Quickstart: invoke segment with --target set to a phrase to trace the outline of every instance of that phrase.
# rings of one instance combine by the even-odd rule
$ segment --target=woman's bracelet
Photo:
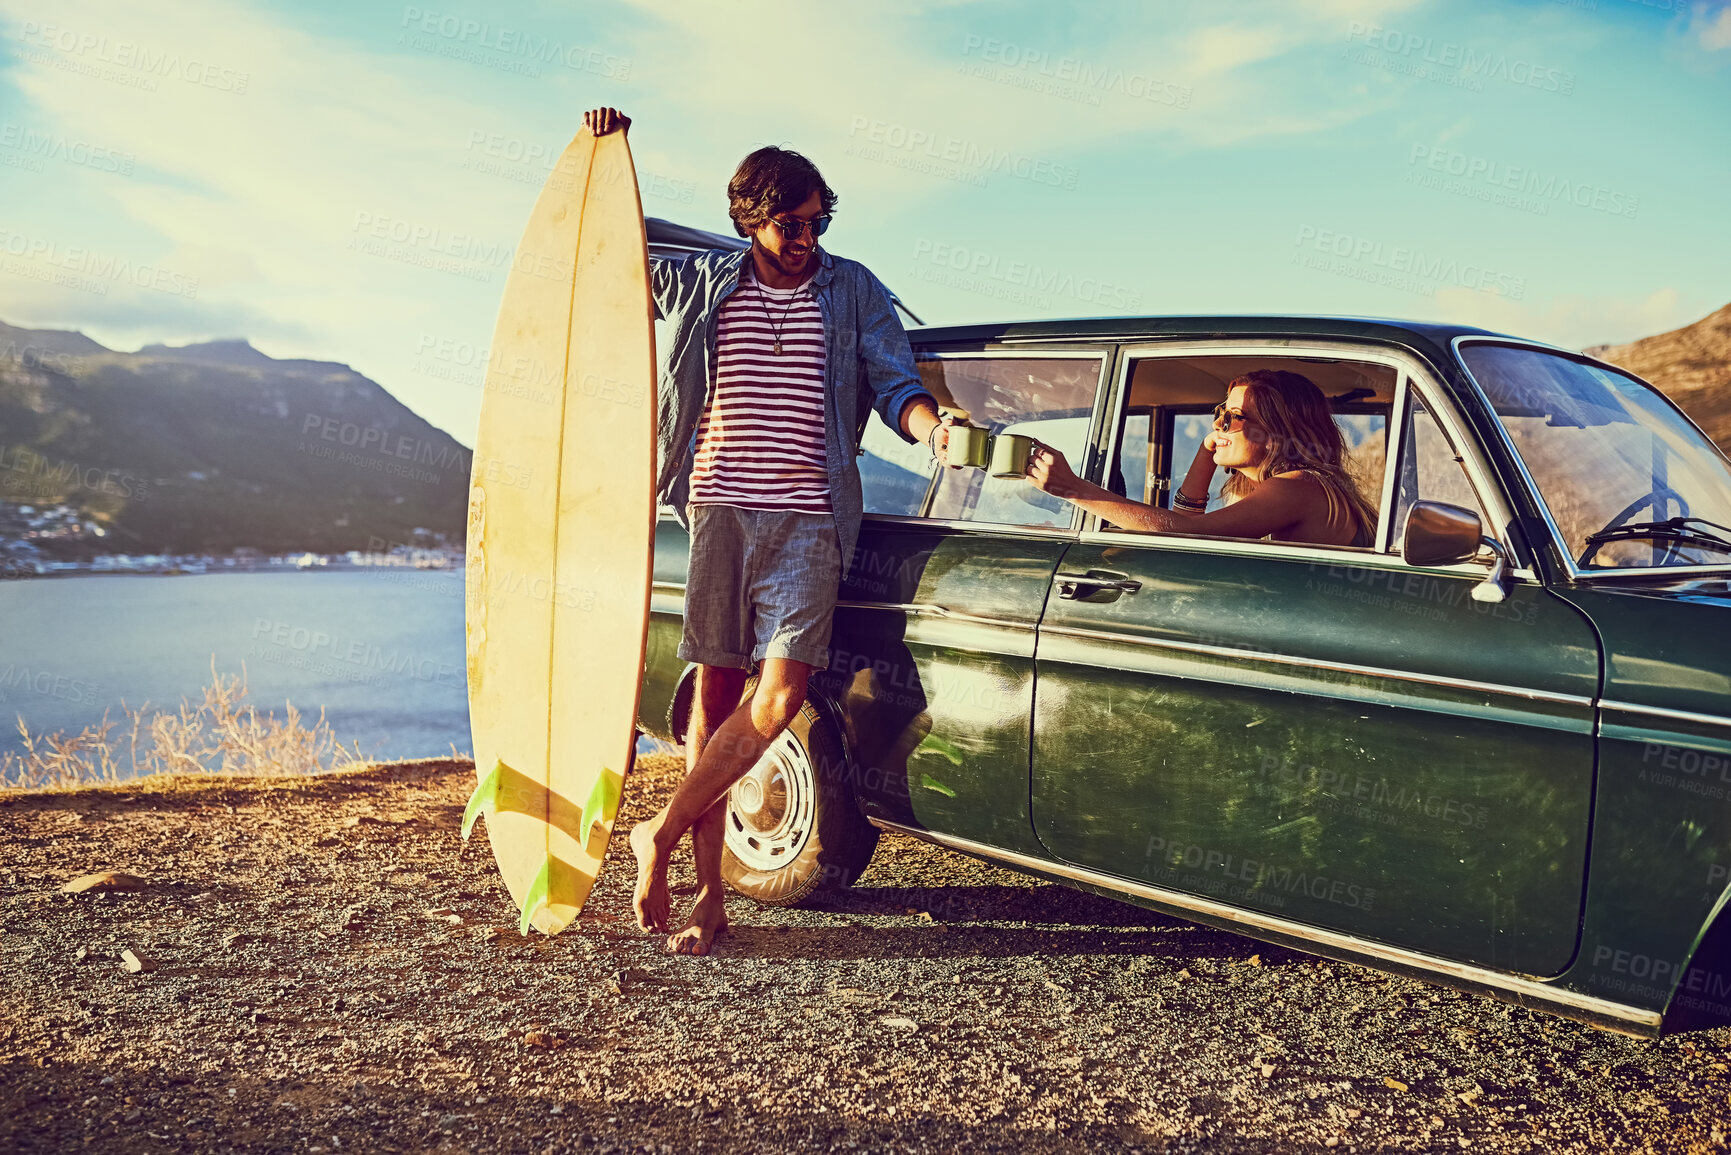
[[[936,460],[935,436],[939,429],[944,428],[941,419],[938,424],[934,425],[927,435],[926,442],[929,451],[933,459]]]
[[[1207,499],[1198,500],[1190,497],[1180,489],[1173,492],[1173,504],[1176,508],[1194,511],[1204,511],[1207,507]]]

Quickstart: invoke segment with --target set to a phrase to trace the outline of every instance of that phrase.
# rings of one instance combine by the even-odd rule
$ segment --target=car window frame
[[[916,361],[932,360],[997,358],[1007,360],[1100,359],[1101,365],[1084,443],[1091,467],[1098,456],[1097,446],[1115,364],[1116,346],[1106,343],[1062,341],[1047,343],[984,344],[913,346]],[[939,474],[934,471],[917,515],[900,515],[866,512],[864,521],[889,525],[921,526],[1002,536],[1074,539],[1081,530],[1081,509],[1071,504],[1069,526],[1029,526],[1010,523],[927,517],[936,495]]]
[[[1582,353],[1530,340],[1488,335],[1467,334],[1455,337],[1450,344],[1456,365],[1495,430],[1501,446],[1514,465],[1549,536],[1550,550],[1571,583],[1647,579],[1657,576],[1683,578],[1694,576],[1724,577],[1731,562],[1690,566],[1624,567],[1613,569],[1582,569],[1576,563],[1565,538],[1526,463],[1462,353],[1463,346],[1472,344],[1495,345],[1538,351],[1600,368],[1638,381],[1650,389],[1667,404],[1711,446],[1718,447],[1673,399],[1648,380],[1625,368]]]
[[[1505,500],[1501,512],[1484,502],[1487,490],[1502,495],[1501,487],[1474,477],[1464,439],[1471,437],[1466,424],[1452,409],[1445,415],[1440,409],[1451,404],[1443,393],[1413,386],[1403,372],[1398,393],[1400,399],[1390,418],[1399,422],[1399,429],[1391,433],[1391,442],[1398,446],[1398,452],[1390,457],[1393,466],[1384,474],[1388,513],[1391,517],[1399,501],[1400,468],[1407,450],[1407,436],[1414,426],[1413,408],[1415,401],[1422,405],[1467,476],[1468,485],[1480,507],[1473,513],[1481,513],[1494,524],[1509,525],[1513,515]],[[1509,550],[1512,534],[1494,534],[1492,525],[1486,525],[1486,535],[1495,537],[1505,549]],[[1387,544],[1378,552],[1391,553],[1395,536],[1394,526],[1391,520],[1387,526]],[[1476,560],[1489,561],[1482,549]]]
[[[1374,545],[1367,548],[1307,545],[1298,543],[1102,529],[1098,515],[1083,517],[1080,542],[1251,556],[1483,578],[1488,568],[1484,560],[1472,560],[1445,566],[1415,566],[1387,550],[1401,454],[1405,452],[1404,417],[1410,393],[1415,390],[1462,461],[1470,486],[1492,522],[1483,529],[1508,552],[1511,580],[1537,583],[1539,578],[1518,549],[1514,513],[1486,455],[1446,389],[1419,357],[1396,347],[1323,339],[1179,339],[1121,343],[1114,361],[1113,378],[1102,417],[1104,433],[1112,439],[1093,459],[1107,462],[1117,450],[1118,414],[1128,390],[1130,368],[1140,361],[1158,357],[1226,356],[1319,357],[1361,361],[1394,368],[1396,377],[1387,428],[1387,444]]]

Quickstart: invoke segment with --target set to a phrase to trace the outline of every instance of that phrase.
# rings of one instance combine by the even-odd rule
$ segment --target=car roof
[[[919,325],[907,331],[916,345],[988,343],[1030,340],[1115,341],[1169,338],[1213,339],[1291,337],[1347,339],[1395,344],[1446,357],[1454,339],[1465,335],[1521,339],[1471,326],[1403,319],[1322,315],[1208,315],[1123,316],[974,323],[943,326],[921,325],[893,291],[891,300]],[[652,256],[677,259],[694,252],[714,249],[737,250],[749,247],[748,241],[658,218],[645,218],[649,251]]]
[[[1122,316],[982,323],[925,327],[909,331],[910,340],[919,345],[1044,341],[1112,342],[1173,338],[1204,339],[1331,338],[1394,344],[1446,355],[1454,339],[1463,335],[1525,340],[1467,325],[1384,318],[1315,315],[1168,315],[1164,316]]]
[[[645,217],[647,243],[651,255],[660,258],[677,259],[691,253],[715,249],[738,250],[748,248],[748,242],[742,238],[706,231],[659,218]]]

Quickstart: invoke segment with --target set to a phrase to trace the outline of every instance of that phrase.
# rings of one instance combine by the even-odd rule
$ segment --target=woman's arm
[[[1211,431],[1202,440],[1182,482],[1174,493],[1173,508],[1187,515],[1196,516],[1204,512],[1216,467],[1213,455],[1215,450],[1215,434]],[[1183,509],[1182,501],[1185,497],[1201,504],[1201,509]]]
[[[1205,513],[1165,510],[1116,494],[1076,476],[1062,455],[1042,444],[1030,458],[1027,479],[1032,484],[1125,529],[1238,538],[1278,537],[1304,519],[1317,497],[1315,482],[1302,476],[1274,477],[1259,483],[1253,493],[1223,508]],[[1201,496],[1213,474],[1211,438],[1204,440],[1180,490],[1191,496]]]
[[[1190,528],[1203,514],[1182,509],[1164,510],[1110,491],[1078,477],[1069,466],[1063,455],[1043,444],[1038,444],[1029,461],[1027,480],[1038,488],[1079,506],[1120,527],[1136,531],[1204,532]],[[1212,436],[1205,438],[1190,466],[1180,490],[1190,496],[1206,495],[1214,472]]]

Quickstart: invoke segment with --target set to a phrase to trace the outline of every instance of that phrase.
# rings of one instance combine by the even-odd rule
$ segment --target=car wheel
[[[852,884],[866,868],[880,834],[860,813],[846,778],[847,765],[840,740],[830,722],[808,700],[788,728],[772,742],[765,754],[730,790],[724,822],[723,878],[734,891],[765,904],[787,906]]]

